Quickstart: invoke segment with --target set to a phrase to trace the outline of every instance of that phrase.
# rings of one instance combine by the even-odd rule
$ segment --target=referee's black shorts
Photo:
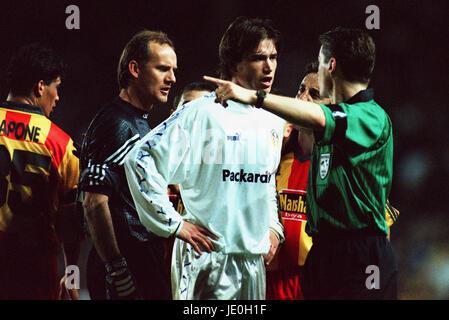
[[[313,237],[313,244],[305,262],[301,286],[305,299],[320,300],[327,300],[331,299],[344,300],[369,299],[381,299],[392,300],[397,299],[397,265],[394,253],[390,243],[384,234],[378,234],[363,232],[353,234],[339,235],[330,235],[325,233],[325,238]]]

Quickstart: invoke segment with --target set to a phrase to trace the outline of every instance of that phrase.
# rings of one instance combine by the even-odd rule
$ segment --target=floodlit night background
[[[393,187],[389,198],[392,204],[401,211],[399,220],[391,227],[391,241],[397,257],[399,269],[398,299],[449,299],[449,248],[448,183],[449,179],[448,116],[448,30],[449,6],[447,1],[309,1],[216,1],[88,1],[1,1],[0,8],[0,75],[2,79],[8,59],[16,48],[29,42],[47,41],[63,56],[68,68],[60,94],[60,100],[51,119],[79,142],[90,121],[102,105],[117,95],[116,68],[123,47],[133,34],[143,29],[162,30],[174,41],[178,60],[177,82],[172,90],[167,104],[154,106],[151,120],[153,127],[167,117],[174,98],[189,82],[199,80],[204,75],[215,75],[218,59],[219,40],[229,24],[238,16],[271,18],[283,36],[283,46],[279,60],[274,87],[277,93],[294,97],[302,77],[305,65],[317,58],[319,48],[318,35],[338,25],[363,28],[368,15],[365,10],[368,5],[377,5],[380,10],[380,30],[369,30],[377,44],[377,59],[371,86],[375,88],[376,100],[389,114],[393,122],[395,143]],[[80,30],[66,30],[66,7],[73,4],[80,8]],[[85,281],[85,259],[91,243],[85,239],[80,267],[82,274],[80,299],[89,299]],[[0,89],[1,99],[6,99],[7,91],[2,80]]]

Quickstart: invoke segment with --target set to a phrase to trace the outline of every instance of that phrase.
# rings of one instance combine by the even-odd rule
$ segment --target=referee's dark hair
[[[132,77],[129,71],[129,63],[133,60],[137,61],[137,63],[144,65],[149,61],[151,57],[149,47],[149,42],[155,42],[161,45],[167,44],[174,49],[174,45],[173,43],[164,32],[158,31],[143,30],[134,35],[126,45],[122,52],[119,62],[117,72],[117,78],[120,89],[128,88],[129,82]]]
[[[13,54],[6,69],[6,81],[9,92],[14,95],[25,96],[29,95],[37,83],[42,80],[48,85],[59,77],[62,78],[65,68],[62,60],[51,48],[39,43],[33,43],[21,47]]]
[[[375,45],[374,41],[370,35],[361,29],[357,29],[338,27],[323,34],[319,37],[322,47],[322,52],[326,62],[333,56],[337,61],[337,66],[341,67],[340,71],[347,81],[354,82],[369,83],[375,64]]]
[[[280,32],[276,29],[274,27],[271,20],[258,18],[239,17],[233,21],[224,34],[219,45],[219,70],[220,78],[227,80],[231,80],[233,74],[233,70],[239,62],[241,62],[252,50],[256,49],[259,43],[265,39],[269,39],[274,41],[276,49],[279,55],[281,48],[281,37]]]

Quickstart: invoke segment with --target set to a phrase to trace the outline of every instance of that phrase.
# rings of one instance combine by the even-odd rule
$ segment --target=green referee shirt
[[[360,92],[347,101],[339,104],[321,105],[326,118],[326,125],[324,131],[315,131],[315,143],[309,171],[307,195],[307,221],[306,232],[311,236],[317,236],[324,237],[332,232],[342,232],[364,230],[388,234],[385,218],[385,204],[391,188],[393,167],[393,137],[391,120],[385,111],[373,100],[374,94],[373,89],[367,89]]]

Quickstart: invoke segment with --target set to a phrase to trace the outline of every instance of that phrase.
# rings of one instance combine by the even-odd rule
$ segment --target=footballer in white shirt
[[[147,229],[162,237],[176,236],[172,260],[172,293],[174,299],[247,299],[252,300],[265,299],[265,265],[270,263],[280,242],[284,239],[282,224],[279,220],[276,196],[275,177],[280,158],[281,139],[283,135],[284,120],[259,108],[229,100],[226,106],[221,105],[214,92],[183,106],[138,142],[125,158],[125,172],[140,220]],[[279,33],[267,20],[239,17],[231,24],[221,40],[219,53],[223,79],[229,80],[249,89],[257,90],[260,99],[271,90],[277,65]],[[179,184],[186,212],[183,216],[176,212],[167,195],[168,184]]]

